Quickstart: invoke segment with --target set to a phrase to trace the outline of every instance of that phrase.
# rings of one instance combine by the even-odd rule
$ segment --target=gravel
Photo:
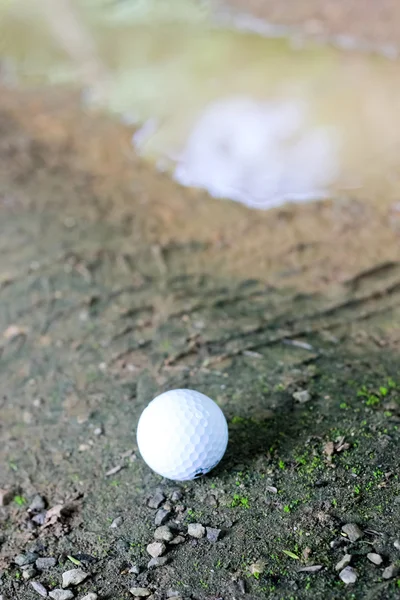
[[[343,524],[342,531],[347,535],[348,539],[352,542],[355,542],[363,536],[363,532],[362,531],[358,526],[358,525],[353,523],[349,523],[344,525]]]
[[[166,564],[168,560],[168,557],[155,557],[151,559],[147,565],[147,568],[150,569],[160,567]]]
[[[155,540],[169,542],[173,540],[174,536],[169,527],[164,525],[159,527],[155,530],[154,535]]]
[[[114,519],[110,526],[110,528],[112,528],[114,529],[119,527],[123,522],[123,518],[120,516]]]
[[[28,511],[32,513],[38,513],[46,509],[46,503],[45,499],[40,495],[38,494],[36,495],[35,495],[30,504]]]
[[[192,537],[199,539],[203,538],[205,535],[206,531],[204,526],[199,523],[192,523],[188,525],[188,534]]]
[[[48,595],[46,588],[40,583],[35,581],[31,581],[30,584],[35,591],[40,595],[43,597],[47,597]]]
[[[148,501],[148,503],[147,503],[149,507],[157,510],[166,499],[165,495],[161,492],[156,492]]]
[[[59,589],[54,589],[53,591],[49,592],[49,595],[52,599],[57,600],[70,600],[74,598],[74,595],[72,591]]]
[[[357,579],[357,573],[355,569],[353,567],[347,566],[338,574],[340,578],[346,585],[355,583]]]
[[[147,588],[139,587],[134,587],[129,590],[132,595],[138,598],[140,598],[147,597],[151,595],[151,591]]]
[[[340,571],[342,570],[349,565],[352,559],[352,555],[348,554],[345,554],[340,561],[336,564],[335,569],[336,571]]]
[[[185,542],[185,538],[183,536],[179,535],[178,534],[170,543],[170,545],[177,545]]]
[[[183,497],[182,491],[176,490],[172,492],[171,497],[171,501],[174,502],[179,502]]]
[[[384,570],[382,574],[382,577],[385,579],[390,579],[394,577],[398,574],[399,570],[399,569],[396,565],[392,564],[387,567]]]
[[[27,565],[27,566],[23,568],[22,575],[23,578],[26,582],[36,576],[36,569],[31,565]]]
[[[206,532],[207,540],[213,543],[217,542],[221,533],[220,529],[210,527],[206,527]]]
[[[35,563],[36,564],[36,568],[41,571],[54,567],[56,564],[56,559],[55,559],[51,557],[45,557],[43,558],[38,558]]]
[[[154,558],[159,557],[163,554],[164,554],[166,550],[166,546],[165,543],[161,542],[152,542],[154,543],[150,543],[147,547],[147,552]]]
[[[382,556],[376,553],[368,553],[367,556],[368,559],[374,564],[378,566],[382,564],[383,560]]]
[[[302,404],[303,404],[311,400],[311,395],[308,390],[300,390],[296,392],[294,392],[292,396],[294,400]]]
[[[160,526],[164,524],[168,521],[171,516],[171,512],[162,508],[157,511],[157,512],[155,516],[155,525]]]
[[[72,569],[67,571],[62,574],[62,588],[66,588],[70,586],[76,586],[83,582],[89,575],[82,570],[78,568],[79,569]]]
[[[35,563],[39,555],[33,552],[27,552],[29,553],[17,555],[14,560],[14,561],[17,565],[21,567],[27,565]]]

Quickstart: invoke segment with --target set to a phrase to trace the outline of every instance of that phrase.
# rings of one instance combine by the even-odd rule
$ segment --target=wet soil
[[[261,213],[182,189],[133,155],[129,131],[102,116],[84,114],[70,93],[18,93],[3,90],[0,108],[0,303],[1,361],[0,488],[12,491],[0,511],[1,593],[5,599],[33,599],[39,597],[14,561],[16,555],[33,547],[40,555],[56,557],[57,565],[35,576],[48,590],[59,587],[62,573],[79,561],[91,578],[79,587],[76,598],[94,590],[103,599],[128,599],[131,587],[147,587],[156,599],[164,599],[173,591],[186,599],[398,598],[400,578],[382,579],[384,567],[399,562],[400,523],[398,464],[400,405],[399,382],[400,312],[399,215],[389,203],[350,198]],[[218,401],[229,421],[230,439],[227,455],[215,471],[203,479],[177,486],[151,473],[136,451],[135,427],[143,407],[157,392],[176,387],[196,388]],[[148,571],[146,546],[153,538],[155,510],[146,503],[159,487],[168,498],[179,487],[183,499],[170,502],[171,527],[185,538],[182,544],[168,548],[166,565]],[[38,492],[51,508],[63,504],[64,510],[38,524],[27,509]],[[221,529],[219,542],[190,539],[186,534],[190,521]],[[358,575],[356,584],[345,586],[334,567],[347,552]],[[357,523],[364,535],[352,543],[341,529],[347,523]],[[373,551],[382,555],[382,567],[374,566],[365,555]],[[311,399],[301,404],[293,393],[307,389]],[[119,515],[123,520],[118,528],[109,527]],[[131,565],[138,565],[140,574],[128,573]],[[265,561],[260,573],[253,566],[258,561]]]

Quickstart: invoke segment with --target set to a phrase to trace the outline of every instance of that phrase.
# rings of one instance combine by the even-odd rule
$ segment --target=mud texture
[[[79,114],[70,97],[8,94],[3,95],[0,119],[0,306],[1,360],[0,487],[7,492],[0,507],[0,593],[6,599],[32,600],[40,597],[14,561],[17,554],[33,549],[42,557],[54,556],[57,565],[34,576],[48,591],[60,586],[62,573],[79,564],[91,576],[74,592],[77,599],[92,591],[102,599],[132,599],[130,588],[145,588],[158,600],[174,597],[197,600],[338,598],[387,599],[399,597],[400,483],[398,477],[400,405],[399,353],[400,339],[400,265],[395,257],[396,235],[389,220],[368,221],[357,229],[358,212],[349,198],[343,206],[328,203],[261,214],[183,190],[138,161],[129,151],[129,134],[104,118]],[[155,394],[174,387],[194,387],[215,399],[224,410],[230,426],[230,443],[224,461],[208,477],[182,485],[166,481],[150,472],[136,451],[135,428],[142,409]],[[146,546],[153,540],[156,510],[147,504],[157,491],[164,493],[170,528],[184,540],[168,547],[166,565],[149,570]],[[347,552],[350,556],[357,573],[356,583],[345,586],[334,567]],[[217,541],[189,538],[186,526],[192,522],[222,530]],[[364,255],[359,237],[363,226],[393,237],[388,253],[372,235]],[[47,509],[40,524],[28,509],[36,493],[45,498]],[[352,543],[341,528],[348,523],[357,523],[363,535]],[[282,247],[267,243],[282,218]],[[265,263],[245,248],[249,238],[251,248],[262,247]],[[241,242],[236,232],[245,224],[240,265],[235,264]],[[372,552],[382,555],[382,566],[371,564],[366,555]],[[331,222],[339,223],[348,222],[333,241]],[[319,245],[307,247],[307,235],[320,236]],[[391,579],[381,577],[388,565],[394,565]],[[361,211],[378,211],[367,203],[357,205]],[[109,528],[118,516],[118,527]]]

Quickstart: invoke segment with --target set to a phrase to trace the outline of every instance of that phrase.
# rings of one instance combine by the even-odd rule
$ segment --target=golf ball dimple
[[[223,457],[228,443],[228,428],[224,414],[215,402],[205,395],[197,391],[186,389],[178,389],[163,393],[150,402],[140,417],[137,430],[137,440],[140,452],[144,460],[152,470],[166,478],[179,481],[190,480],[205,474],[215,467]]]

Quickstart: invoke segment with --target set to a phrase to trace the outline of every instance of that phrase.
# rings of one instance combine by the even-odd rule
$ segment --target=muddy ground
[[[90,576],[73,591],[77,599],[92,591],[102,599],[132,599],[131,588],[143,588],[157,600],[173,597],[199,600],[336,598],[375,599],[400,597],[400,484],[397,472],[400,434],[399,322],[400,266],[398,261],[400,216],[389,203],[351,198],[259,213],[180,188],[132,155],[129,132],[104,117],[80,113],[76,99],[66,94],[24,94],[3,90],[0,108],[0,303],[1,360],[0,487],[4,490],[0,512],[0,593],[3,599],[38,599],[39,582],[48,591],[61,587],[61,573],[79,566]],[[136,451],[135,428],[142,409],[156,393],[175,387],[191,387],[208,394],[220,404],[229,420],[230,442],[224,461],[207,477],[180,486],[151,473]],[[146,547],[153,539],[157,510],[147,504],[161,491],[169,525],[181,543],[168,546],[165,565],[149,569]],[[20,553],[56,560],[55,566],[31,572],[31,581],[15,560]],[[221,530],[217,542],[187,536],[187,525],[194,522]],[[335,567],[347,553],[358,580],[346,586]],[[359,538],[352,542],[342,527],[350,523],[360,526]],[[28,508],[39,493],[47,507]],[[379,553],[383,562],[375,566],[366,555]]]

